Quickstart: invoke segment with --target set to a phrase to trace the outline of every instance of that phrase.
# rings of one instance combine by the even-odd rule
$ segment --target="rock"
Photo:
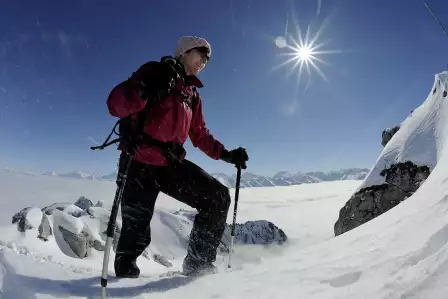
[[[19,221],[17,227],[19,232],[25,232],[27,230],[32,229],[32,227],[28,222],[26,218],[27,217],[22,217]]]
[[[40,223],[42,217],[42,213],[39,208],[28,207],[23,209],[12,217],[12,224],[17,223],[17,227],[18,231],[23,232],[38,227]]]
[[[392,138],[400,128],[400,125],[395,125],[394,127],[385,129],[382,133],[382,140],[381,144],[382,146],[386,146],[387,144]]]
[[[13,215],[12,220],[12,224],[18,223],[17,224],[18,231],[23,232],[24,232],[29,229],[31,229],[31,226],[27,223],[26,216],[31,208],[32,207],[28,207],[23,209],[17,213]]]
[[[102,207],[93,207],[93,206],[89,208],[88,207],[87,212],[91,217],[92,218],[98,219],[100,221],[100,225],[99,229],[100,231],[100,235],[103,241],[106,241],[107,237],[107,228],[109,220],[110,215],[110,211],[109,211]],[[115,227],[113,241],[113,246],[112,248],[115,253],[116,249],[118,243],[118,239],[120,235],[121,227],[121,222],[122,221],[117,218],[116,223],[115,222]]]
[[[54,210],[56,209],[60,211],[64,211],[67,213],[76,217],[80,217],[86,214],[87,213],[87,209],[93,206],[93,203],[88,199],[83,196],[81,196],[74,204],[66,203],[56,203],[49,206],[43,208],[42,211],[43,212],[48,215],[52,215]]]
[[[155,261],[164,266],[168,268],[173,267],[173,264],[166,259],[163,255],[158,254],[154,254],[153,257]]]
[[[336,236],[344,233],[365,223],[386,212],[400,203],[417,191],[421,184],[428,178],[430,171],[427,166],[418,166],[408,161],[395,164],[388,168],[383,170],[380,174],[385,177],[386,183],[379,185],[374,185],[360,190],[354,194],[339,212],[339,217],[334,226],[334,232]]]
[[[64,212],[68,214],[78,218],[82,216],[87,214],[87,211],[82,209],[76,205],[74,203],[73,205],[69,205],[64,208],[63,211]]]
[[[54,236],[56,243],[61,251],[66,255],[75,258],[83,258],[87,257],[92,249],[99,251],[105,251],[105,245],[107,225],[109,220],[110,212],[102,207],[103,203],[100,200],[94,207],[91,201],[84,197],[80,197],[74,204],[62,203],[56,203],[43,208],[36,208],[28,207],[13,215],[12,219],[12,223],[17,225],[18,231],[23,232],[32,229],[37,229],[37,238],[43,241],[48,241],[50,236]],[[117,218],[112,248],[115,252],[121,228],[121,219]],[[160,255],[154,255],[152,258],[162,264],[168,265],[170,263]]]
[[[415,193],[419,187],[428,177],[430,173],[430,169],[426,166],[422,166],[418,167],[413,162],[407,161],[403,163],[398,163],[393,165],[389,168],[383,170],[380,174],[385,177],[386,182],[392,185],[396,186],[405,192]]]
[[[51,205],[46,207],[42,208],[42,212],[46,214],[47,215],[52,215],[55,209],[59,210],[60,211],[64,211],[65,208],[71,205],[72,204],[66,203],[55,203]]]
[[[52,215],[53,228],[53,232],[54,238],[60,250],[66,255],[75,258],[84,258],[85,256],[87,245],[87,239],[85,235],[84,223],[83,223],[82,219],[74,217],[55,208]]]
[[[254,221],[248,221],[242,224],[236,224],[235,229],[235,237],[234,244],[256,244],[261,245],[276,244],[280,245],[287,241],[287,237],[283,230],[279,228],[271,222],[266,220],[256,220]],[[225,230],[219,246],[218,250],[222,252],[228,252],[231,240],[231,224],[226,224]],[[190,228],[192,227],[197,211],[181,209],[173,213],[173,214],[184,218]],[[187,245],[187,240],[184,241]]]
[[[52,230],[50,222],[47,215],[44,213],[42,213],[42,219],[38,229],[39,235],[38,233],[38,238],[44,240],[44,241],[48,241],[49,236],[53,235],[52,234]]]
[[[93,204],[90,200],[83,196],[82,196],[73,204],[76,206],[77,206],[83,210],[87,210],[89,208],[93,206]]]
[[[100,225],[99,229],[100,231],[100,235],[103,241],[106,241],[107,237],[107,228],[110,216],[110,211],[102,207],[93,207],[93,206],[87,209],[87,213],[93,218],[97,219],[100,221]],[[112,245],[112,249],[115,253],[117,247],[122,225],[121,220],[117,217],[115,225],[114,235]]]
[[[256,244],[261,245],[276,244],[281,245],[287,241],[287,237],[283,230],[279,228],[271,222],[266,220],[256,220],[254,221],[248,221],[242,224],[236,224],[235,229],[235,240],[234,244]],[[221,242],[220,250],[228,252],[230,244],[231,238],[231,224],[227,224]]]
[[[88,237],[86,232],[82,230],[80,234],[76,234],[66,229],[62,226],[57,226],[60,231],[65,241],[69,246],[72,251],[76,254],[76,256],[82,259],[88,256],[88,251],[87,253],[88,248]]]
[[[21,219],[26,217],[26,215],[28,212],[32,207],[27,207],[25,208],[24,208],[20,211],[17,213],[13,215],[12,220],[12,224],[19,222]]]

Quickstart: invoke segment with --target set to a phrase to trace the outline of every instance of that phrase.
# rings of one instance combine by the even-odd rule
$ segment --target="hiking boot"
[[[217,273],[218,271],[217,267],[211,263],[206,263],[193,260],[189,255],[186,256],[183,262],[182,268],[182,273],[187,276],[197,276],[211,274]]]
[[[132,257],[124,255],[116,255],[115,262],[114,260],[114,265],[116,276],[116,277],[123,278],[136,278],[138,277],[140,273],[140,269],[138,267],[136,263],[136,259]]]

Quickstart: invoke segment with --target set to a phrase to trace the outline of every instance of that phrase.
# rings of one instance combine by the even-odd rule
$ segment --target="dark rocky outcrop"
[[[398,131],[400,129],[400,125],[395,125],[394,127],[385,129],[382,133],[382,140],[381,144],[383,147],[387,145],[387,144]]]
[[[344,233],[363,224],[384,213],[394,207],[417,191],[421,184],[428,178],[430,171],[427,166],[418,166],[408,161],[395,164],[381,171],[380,175],[385,177],[385,183],[380,185],[375,185],[364,188],[354,194],[340,211],[338,219],[334,226],[334,232],[336,236]]]
[[[418,166],[413,163],[409,161],[403,163],[399,163],[392,165],[392,166],[381,171],[380,175],[385,177],[385,180],[387,183],[397,187],[403,191],[410,193],[414,193],[420,186],[420,184],[426,180],[430,174],[430,169],[426,166]]]

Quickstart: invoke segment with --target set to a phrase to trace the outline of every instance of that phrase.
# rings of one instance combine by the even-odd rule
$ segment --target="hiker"
[[[192,275],[217,270],[213,263],[216,259],[217,249],[224,231],[228,211],[231,200],[228,188],[198,166],[185,158],[184,143],[189,136],[193,145],[213,159],[220,160],[236,165],[244,165],[249,158],[244,148],[228,150],[212,135],[206,126],[203,115],[202,100],[198,90],[204,86],[196,76],[210,60],[211,46],[204,38],[192,36],[180,37],[174,56],[166,56],[157,61],[151,61],[142,65],[130,78],[114,87],[107,99],[107,104],[110,114],[125,121],[120,126],[120,134],[125,135],[118,148],[121,152],[119,163],[119,173],[125,168],[125,154],[132,142],[126,139],[126,134],[133,136],[133,129],[139,117],[146,117],[142,134],[133,156],[123,193],[121,205],[122,226],[114,263],[116,277],[136,278],[141,273],[135,262],[151,241],[151,233],[150,224],[157,196],[161,192],[196,209],[198,213],[195,218],[188,244],[187,253],[182,266],[184,275]],[[151,101],[146,115],[140,115],[147,101]],[[116,185],[120,186],[122,179],[118,176]]]

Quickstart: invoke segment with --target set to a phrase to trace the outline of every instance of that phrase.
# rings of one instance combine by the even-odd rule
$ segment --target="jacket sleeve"
[[[190,138],[194,147],[197,147],[203,152],[213,159],[217,160],[220,158],[224,148],[223,144],[216,140],[207,127],[204,119],[202,107],[202,100],[199,94],[198,94],[193,106],[193,112],[191,125],[189,135]]]
[[[108,97],[106,103],[110,114],[116,117],[123,118],[128,116],[141,110],[145,107],[146,100],[141,97],[139,89],[140,81],[144,78],[150,80],[151,77],[156,75],[157,71],[158,62],[148,62],[140,67],[129,79],[120,83],[113,88]]]

